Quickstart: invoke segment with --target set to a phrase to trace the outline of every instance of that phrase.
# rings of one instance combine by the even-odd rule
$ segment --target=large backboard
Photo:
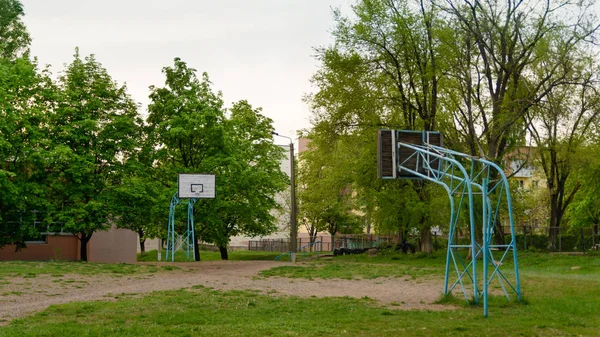
[[[402,178],[415,179],[422,179],[415,174],[402,170],[398,170],[399,165],[426,175],[429,174],[422,162],[416,154],[414,150],[407,147],[397,146],[400,144],[408,144],[420,146],[430,145],[443,146],[443,138],[441,132],[429,131],[391,130],[378,130],[378,174],[379,178],[388,179]],[[428,163],[435,167],[437,159],[431,158]]]
[[[378,130],[377,137],[377,148],[378,176],[379,178],[388,179],[395,179],[397,174],[396,163],[396,146],[394,146],[396,142],[395,137],[395,130]]]
[[[209,174],[200,174],[180,173],[178,176],[178,198],[182,199],[185,198],[191,199],[198,198],[215,198],[215,175]]]

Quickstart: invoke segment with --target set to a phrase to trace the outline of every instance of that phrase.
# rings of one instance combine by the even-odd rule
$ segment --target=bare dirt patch
[[[391,305],[396,309],[447,310],[452,307],[434,304],[441,294],[441,283],[437,280],[414,281],[401,278],[381,278],[369,280],[325,280],[317,279],[311,280],[274,277],[263,278],[258,275],[260,271],[288,264],[284,262],[266,261],[208,261],[196,263],[155,263],[160,266],[177,266],[174,270],[162,270],[158,272],[117,277],[113,275],[80,275],[66,274],[62,276],[40,275],[33,278],[5,278],[0,286],[0,325],[6,324],[11,320],[46,308],[51,305],[78,301],[113,300],[121,294],[141,294],[155,291],[187,288],[199,285],[219,290],[256,290],[272,296],[326,297],[345,296],[357,298],[368,297],[377,301],[386,306]]]

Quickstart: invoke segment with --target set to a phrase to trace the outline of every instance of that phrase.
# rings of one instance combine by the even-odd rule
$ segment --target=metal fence
[[[248,250],[255,251],[286,252],[290,251],[290,239],[261,239],[259,240],[252,240],[248,242]],[[327,235],[328,236],[317,236],[313,242],[321,242],[317,245],[312,245],[309,237],[298,237],[297,242],[298,252],[303,251],[312,251],[327,252],[333,250],[331,243],[331,237]]]
[[[365,234],[342,234],[335,236],[334,249],[341,248],[359,249],[366,248],[371,248],[378,247],[382,245],[393,245],[399,242],[399,235],[387,235]]]
[[[598,226],[573,228],[567,227],[550,227],[528,226],[518,226],[516,229],[516,237],[518,249],[541,251],[574,252],[583,252],[591,250],[600,250],[600,233]],[[556,233],[556,238],[553,242],[549,239],[552,232]]]
[[[583,252],[593,250],[600,250],[600,232],[597,226],[593,227],[571,228],[566,227],[554,228],[557,234],[555,242],[549,241],[549,234],[553,228],[534,226],[516,226],[515,233],[518,250],[568,252]],[[329,235],[319,236],[314,241],[321,241],[319,245],[310,245],[310,237],[299,237],[297,243],[298,251],[311,251],[330,252],[337,248],[370,248],[385,245],[391,246],[400,243],[398,234],[387,235],[365,234],[338,234],[333,239],[333,245]],[[262,239],[249,242],[248,249],[255,251],[288,252],[290,248],[289,239]],[[447,242],[447,236],[438,235],[432,238],[433,250],[445,249]],[[420,236],[411,236],[406,239],[417,247],[420,247]],[[456,239],[467,242],[471,239],[466,231]],[[505,229],[505,241],[510,242],[510,232]]]
[[[289,240],[283,239],[260,239],[262,240],[250,241],[248,243],[248,250],[253,251],[259,251],[280,252],[288,252],[289,250],[290,244]]]

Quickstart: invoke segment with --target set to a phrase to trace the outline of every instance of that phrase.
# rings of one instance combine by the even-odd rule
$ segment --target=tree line
[[[444,145],[454,150],[491,160],[503,167],[517,159],[524,165],[532,165],[540,169],[548,190],[541,193],[514,187],[515,210],[522,218],[542,209],[545,213],[550,227],[549,248],[553,250],[560,227],[597,225],[600,218],[597,181],[593,178],[600,167],[598,152],[600,118],[598,50],[598,20],[593,10],[594,1],[462,0],[356,0],[349,14],[334,9],[333,44],[315,49],[320,67],[311,80],[317,91],[304,97],[313,112],[313,127],[302,134],[311,140],[311,150],[303,154],[299,190],[302,218],[315,221],[305,223],[311,231],[334,230],[336,225],[357,222],[362,226],[372,226],[380,233],[398,234],[403,241],[411,234],[418,235],[422,251],[431,252],[431,228],[447,226],[450,211],[444,196],[434,185],[419,181],[381,181],[376,176],[376,129],[439,130],[444,136]],[[504,241],[499,221],[495,231],[495,241]],[[524,148],[533,149],[530,156],[515,156]],[[348,221],[348,215],[359,219]]]
[[[81,260],[87,260],[87,244],[95,232],[116,226],[137,232],[143,249],[145,237],[165,237],[169,200],[177,188],[177,173],[208,173],[216,175],[216,199],[199,201],[195,206],[196,237],[219,247],[223,259],[227,259],[227,247],[231,236],[242,234],[251,236],[268,234],[276,230],[275,218],[271,211],[279,207],[274,195],[290,184],[287,176],[280,171],[281,148],[272,142],[273,122],[245,100],[233,103],[232,108],[226,108],[220,92],[215,92],[207,74],[197,75],[197,71],[176,57],[173,64],[163,68],[164,85],[150,87],[147,119],[142,117],[140,107],[127,92],[127,87],[116,82],[93,55],[81,56],[77,47],[70,64],[54,79],[48,67],[42,69],[29,52],[30,37],[22,20],[23,8],[19,0],[0,0],[0,245],[15,244],[18,249],[24,247],[26,240],[46,231],[61,231],[74,234],[79,240]],[[181,216],[181,227],[186,217]]]

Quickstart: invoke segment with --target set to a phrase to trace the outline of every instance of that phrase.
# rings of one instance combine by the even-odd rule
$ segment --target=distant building
[[[544,178],[543,171],[535,165],[537,158],[537,148],[533,147],[526,146],[520,147],[505,156],[505,164],[506,172],[510,178],[518,181],[519,186],[527,190],[546,187],[546,182]]]
[[[0,261],[18,260],[39,261],[59,260],[74,261],[80,260],[80,243],[78,239],[70,233],[42,233],[40,239],[26,242],[27,247],[15,252],[15,245],[7,245],[0,249]],[[113,226],[110,230],[96,232],[87,244],[88,262],[117,263],[135,263],[137,260],[136,248],[137,240],[137,236],[135,232],[124,229],[118,229]]]
[[[514,181],[518,182],[518,193],[522,193],[527,199],[527,207],[522,214],[515,214],[515,223],[516,227],[523,226],[542,227],[547,226],[549,215],[545,198],[547,194],[547,185],[543,170],[537,165],[538,161],[538,149],[535,147],[523,146],[509,153],[505,157],[505,172],[509,178],[509,182]]]

